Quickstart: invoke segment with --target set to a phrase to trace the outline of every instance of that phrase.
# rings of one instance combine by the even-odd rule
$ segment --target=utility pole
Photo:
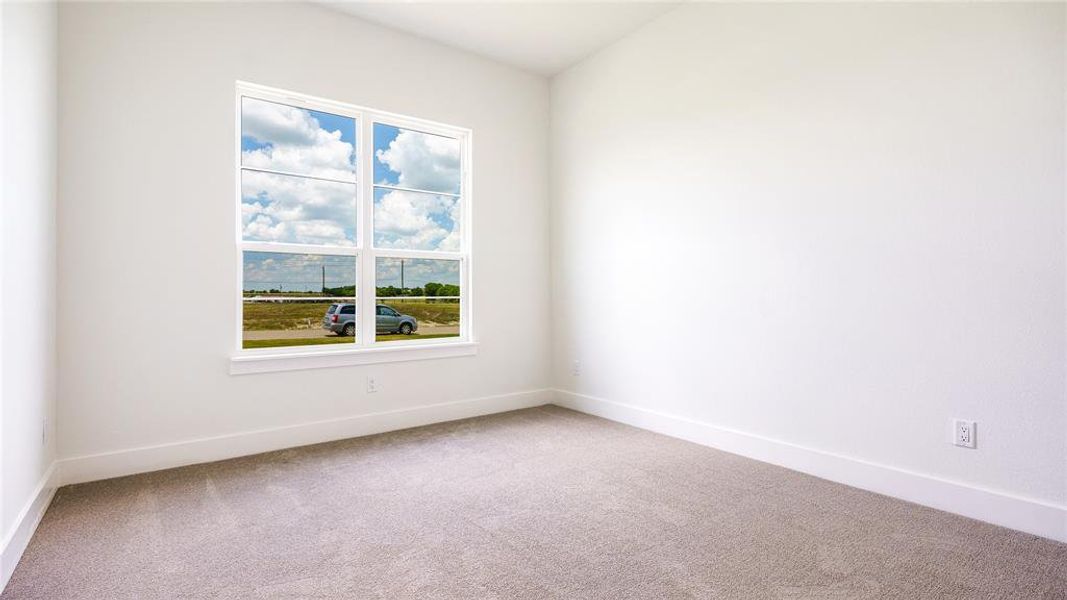
[[[321,270],[321,280],[322,278],[321,293],[325,295],[326,289],[325,266],[326,265],[322,265]]]
[[[400,272],[401,278],[401,294],[403,295],[405,289],[404,270],[405,263],[404,259],[401,259],[401,274]]]

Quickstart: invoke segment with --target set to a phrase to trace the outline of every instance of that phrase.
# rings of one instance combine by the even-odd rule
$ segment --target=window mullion
[[[376,295],[375,270],[375,260],[373,251],[373,201],[374,197],[373,184],[373,120],[365,115],[359,124],[357,139],[359,146],[359,182],[358,186],[360,229],[359,243],[361,248],[359,263],[359,278],[357,300],[359,304],[359,318],[357,319],[360,329],[359,343],[364,346],[373,344],[376,331],[375,302]]]
[[[306,174],[289,171],[260,167],[256,167],[244,165],[240,165],[239,169],[243,172],[253,172],[260,173],[313,180],[318,181],[348,185],[352,185],[358,182],[352,180],[340,179],[310,174]]]
[[[241,241],[239,245],[243,251],[297,254],[306,254],[340,256],[354,256],[357,252],[356,247],[344,246],[312,245],[272,242]]]
[[[426,251],[399,249],[383,248],[373,249],[373,253],[377,256],[385,258],[424,259],[433,260],[460,260],[467,256],[463,253],[459,252]]]

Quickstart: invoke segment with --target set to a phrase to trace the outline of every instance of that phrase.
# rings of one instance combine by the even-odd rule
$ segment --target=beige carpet
[[[1067,598],[1067,546],[828,482],[750,460],[554,407],[546,407],[60,489],[2,598],[138,598],[782,598],[786,599]]]

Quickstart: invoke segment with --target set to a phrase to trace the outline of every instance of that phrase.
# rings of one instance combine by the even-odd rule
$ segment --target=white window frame
[[[231,374],[238,374],[464,356],[475,354],[477,350],[473,328],[471,260],[472,241],[471,130],[334,101],[285,90],[240,81],[236,83],[235,105],[235,248],[237,275],[235,286],[235,352],[231,357]],[[241,189],[242,170],[250,170],[241,164],[241,104],[245,97],[354,118],[356,122],[356,187],[357,219],[356,244],[351,247],[244,241],[243,236]],[[358,257],[356,265],[357,323],[359,330],[354,343],[252,349],[243,349],[243,255],[245,251],[275,252]],[[374,123],[457,139],[461,145],[461,176],[460,185],[461,245],[459,252],[381,249],[374,248],[373,223],[374,195]],[[458,260],[460,264],[460,332],[458,337],[424,340],[375,342],[377,292],[375,277],[377,257],[396,258]],[[304,175],[257,168],[252,170],[283,175]],[[423,190],[410,190],[436,194],[442,193]],[[405,190],[395,186],[377,186]]]

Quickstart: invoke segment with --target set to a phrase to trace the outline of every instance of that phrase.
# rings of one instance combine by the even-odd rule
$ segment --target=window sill
[[[439,343],[422,345],[336,350],[296,351],[272,351],[268,353],[243,353],[230,358],[230,375],[324,368],[456,357],[476,355],[478,344],[474,342]]]

